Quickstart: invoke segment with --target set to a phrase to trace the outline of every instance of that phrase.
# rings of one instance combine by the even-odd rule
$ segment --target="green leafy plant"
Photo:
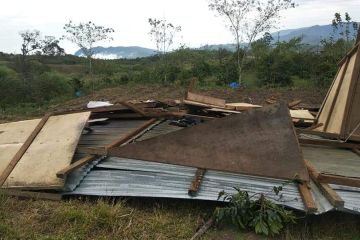
[[[215,209],[214,214],[217,222],[229,220],[240,229],[253,229],[257,234],[270,235],[272,236],[280,233],[286,224],[291,223],[295,223],[296,218],[292,211],[287,210],[283,207],[278,205],[266,198],[264,194],[257,194],[249,195],[248,191],[243,191],[238,188],[234,188],[237,192],[233,194],[226,193],[223,191],[219,193],[219,199],[228,202],[228,205],[224,207],[219,207]],[[282,185],[278,187],[274,187],[273,190],[277,196],[278,196],[282,189]]]

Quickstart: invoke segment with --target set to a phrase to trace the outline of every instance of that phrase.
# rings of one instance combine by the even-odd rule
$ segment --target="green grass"
[[[314,81],[309,80],[311,79],[306,79],[300,78],[296,76],[294,76],[293,75],[292,80],[294,84],[294,87],[297,88],[308,89],[315,88],[317,87]]]
[[[144,198],[123,200],[117,199],[73,199],[56,202],[40,200],[23,200],[10,197],[0,196],[0,239],[137,239],[190,239],[196,231],[211,215],[216,205],[209,202],[171,199],[165,200]],[[282,234],[271,239],[297,240],[304,239],[333,240],[341,239],[360,240],[360,217],[342,213],[329,213],[322,216],[309,216],[304,218],[303,214],[299,214],[298,224],[289,225]],[[268,239],[248,231],[240,231],[232,226],[226,225],[217,225],[210,229],[201,239]]]

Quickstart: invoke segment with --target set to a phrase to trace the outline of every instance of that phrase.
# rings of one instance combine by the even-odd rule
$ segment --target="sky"
[[[148,35],[150,29],[148,18],[164,19],[182,27],[182,31],[174,45],[184,44],[189,47],[197,47],[209,44],[216,44],[233,43],[233,37],[226,27],[226,21],[208,9],[208,0],[101,0],[62,0],[58,1],[44,0],[1,0],[0,9],[0,52],[18,53],[21,46],[21,39],[18,33],[25,30],[39,30],[43,36],[48,35],[60,37],[64,34],[63,26],[71,19],[74,23],[92,21],[98,25],[112,28],[116,31],[112,34],[113,42],[101,42],[96,45],[105,46],[140,46],[150,48],[156,48]],[[281,12],[280,22],[273,31],[318,25],[330,24],[335,12],[343,13],[348,12],[354,21],[360,21],[360,0],[295,0],[298,7]],[[60,45],[65,48],[66,52],[71,54],[78,50],[77,46],[63,39]]]

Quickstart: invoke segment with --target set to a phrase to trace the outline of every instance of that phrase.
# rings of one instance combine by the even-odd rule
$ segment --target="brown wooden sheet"
[[[109,150],[110,156],[115,156],[166,163],[223,171],[284,179],[292,179],[296,176],[302,180],[309,180],[308,174],[293,127],[287,106],[282,103],[273,105],[218,119],[171,133]]]

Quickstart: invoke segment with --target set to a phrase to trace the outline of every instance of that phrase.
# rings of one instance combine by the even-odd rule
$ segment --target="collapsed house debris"
[[[358,93],[360,64],[359,42],[357,48],[349,53],[336,78],[317,116],[313,115],[314,109],[300,109],[298,100],[286,104],[277,102],[273,99],[265,107],[248,103],[228,103],[224,100],[195,93],[192,82],[183,100],[155,101],[129,101],[116,106],[109,103],[93,102],[89,108],[48,114],[40,119],[0,124],[0,175],[1,193],[18,196],[59,199],[63,196],[77,196],[154,197],[218,201],[219,191],[234,192],[233,186],[250,193],[262,193],[278,204],[310,213],[318,214],[333,210],[360,213],[360,144],[357,139],[360,109],[356,107],[360,97]],[[352,106],[346,116],[338,113],[346,95],[346,106]],[[272,189],[277,186],[282,186],[281,196],[276,195]],[[333,123],[340,127],[337,131],[330,131]]]

